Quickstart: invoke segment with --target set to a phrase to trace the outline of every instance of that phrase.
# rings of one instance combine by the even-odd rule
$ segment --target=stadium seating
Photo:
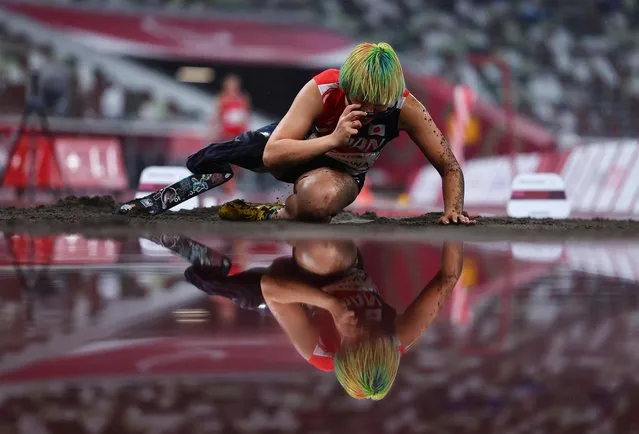
[[[488,64],[477,64],[468,60],[468,53],[480,53],[500,56],[507,62],[514,76],[518,111],[534,117],[557,132],[593,136],[636,136],[639,131],[634,119],[639,111],[639,45],[633,35],[639,16],[639,0],[599,0],[583,5],[572,2],[558,4],[544,0],[463,0],[452,2],[445,0],[401,0],[395,1],[369,0],[264,0],[259,2],[228,0],[48,0],[52,2],[115,8],[150,7],[165,7],[167,11],[235,11],[244,14],[259,10],[261,15],[302,12],[316,16],[315,20],[359,39],[388,40],[424,74],[435,74],[456,82],[466,82],[476,88],[484,97],[499,102],[502,97],[503,84],[501,74]]]
[[[350,23],[349,29],[366,39],[388,40],[418,63],[423,72],[447,77],[451,80],[465,82],[479,88],[485,97],[500,98],[501,77],[491,67],[473,64],[467,60],[467,53],[495,54],[505,59],[514,74],[519,112],[533,116],[559,132],[599,136],[636,136],[638,131],[635,119],[639,109],[639,46],[632,34],[636,29],[639,4],[636,0],[625,1],[603,0],[585,4],[570,2],[475,0],[447,1],[404,0],[393,2],[377,2],[373,0],[321,1],[323,14],[330,23],[332,17],[343,17],[331,23],[338,28],[342,22]]]
[[[72,118],[94,118],[160,121],[170,118],[174,120],[183,118],[184,113],[174,102],[161,100],[145,90],[127,88],[126,84],[118,82],[116,78],[109,77],[92,65],[69,56],[61,56],[49,46],[39,46],[24,35],[13,33],[0,25],[0,103],[0,115],[20,115],[24,109],[30,74],[39,70],[41,93],[50,116]]]

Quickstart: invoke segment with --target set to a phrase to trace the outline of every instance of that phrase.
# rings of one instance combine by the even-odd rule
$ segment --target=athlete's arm
[[[343,137],[345,129],[349,136],[357,133],[357,128],[361,127],[361,123],[357,120],[357,116],[364,116],[365,112],[355,111],[356,105],[348,106],[340,120],[341,124],[349,123],[346,125],[339,125],[332,134],[316,138],[303,140],[317,118],[321,115],[323,108],[322,98],[315,80],[310,80],[299,92],[288,111],[271,135],[264,150],[263,159],[265,166],[271,168],[302,163],[323,154],[335,148],[344,142]]]
[[[441,309],[445,301],[452,291],[460,277],[463,263],[463,243],[447,242],[443,244],[440,270],[410,305],[402,315],[398,315],[396,319],[396,332],[401,345],[407,349],[417,341],[434,320]]]
[[[400,128],[406,131],[424,155],[431,163],[441,176],[444,202],[444,215],[440,221],[446,224],[450,222],[467,224],[474,223],[462,214],[464,205],[464,178],[462,170],[447,141],[424,106],[411,94],[406,100],[402,108],[400,118]]]
[[[297,350],[306,360],[310,359],[317,344],[319,333],[309,318],[302,304],[312,305],[331,311],[336,299],[318,289],[292,278],[284,276],[288,261],[284,260],[279,260],[274,262],[267,274],[262,277],[261,284],[263,296],[270,310]]]

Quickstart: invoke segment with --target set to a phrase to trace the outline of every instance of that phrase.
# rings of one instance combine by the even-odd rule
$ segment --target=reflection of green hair
[[[400,356],[394,341],[391,337],[381,337],[351,345],[345,345],[338,351],[334,358],[334,370],[337,380],[351,397],[358,399],[382,400],[390,390],[395,380],[400,360]]]
[[[340,86],[349,98],[359,101],[382,105],[391,105],[400,99],[405,87],[405,83],[402,68],[398,56],[390,45],[386,43],[361,43],[354,48],[343,64],[340,70],[339,80]]]

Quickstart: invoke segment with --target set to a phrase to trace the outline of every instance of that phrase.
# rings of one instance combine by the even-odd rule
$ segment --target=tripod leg
[[[30,110],[27,106],[23,111],[18,125],[13,136],[9,141],[10,145],[10,149],[8,153],[10,159],[14,154],[27,126],[30,113]],[[23,187],[16,187],[16,192],[19,199],[21,199],[28,184]],[[0,184],[4,185],[6,178],[7,171],[11,164],[7,164],[3,173],[0,180]]]
[[[47,114],[44,108],[37,109],[38,118],[39,116],[41,130],[43,134],[49,142],[52,153],[52,158],[54,159],[55,167],[61,169],[61,165],[59,161],[55,152],[55,137],[50,128]],[[57,195],[60,196],[60,193],[65,190],[65,186],[61,185]],[[74,192],[70,189],[68,192],[70,194]],[[62,176],[61,172],[59,176]]]

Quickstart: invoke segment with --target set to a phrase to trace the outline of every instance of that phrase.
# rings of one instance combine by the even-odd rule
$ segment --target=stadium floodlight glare
[[[178,80],[182,82],[193,83],[209,83],[213,81],[215,77],[215,72],[213,68],[207,67],[201,67],[185,66],[178,69],[176,76]]]

